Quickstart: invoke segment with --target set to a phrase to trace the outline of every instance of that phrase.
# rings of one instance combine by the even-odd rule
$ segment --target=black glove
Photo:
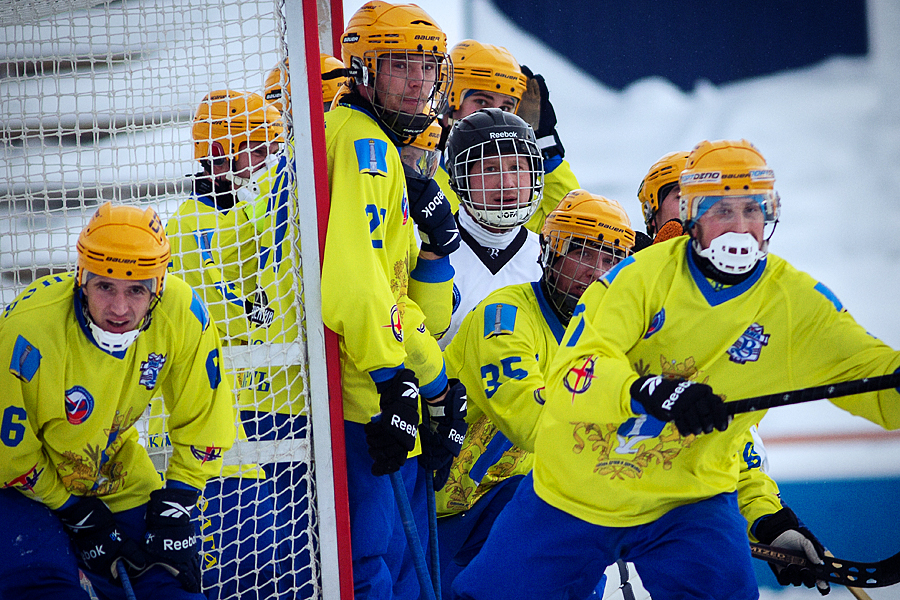
[[[784,507],[776,513],[760,518],[754,529],[754,535],[761,542],[775,547],[803,552],[811,563],[823,564],[826,550],[812,532],[800,523],[798,518],[789,507]],[[816,587],[821,595],[826,595],[831,591],[828,581],[816,581],[815,570],[794,565],[783,567],[769,564],[780,585],[805,586],[809,588]]]
[[[460,238],[456,222],[453,216],[450,203],[435,180],[424,178],[408,166],[404,164],[411,216],[418,227],[422,241],[421,250],[447,256],[459,248]]]
[[[118,578],[116,563],[123,561],[128,571],[136,576],[147,567],[148,558],[136,541],[132,540],[119,530],[112,513],[102,500],[95,497],[82,497],[69,507],[55,511],[63,525],[84,565],[89,571],[114,579]]]
[[[564,149],[556,130],[557,120],[554,109],[549,99],[549,92],[544,78],[541,74],[535,75],[526,65],[520,65],[522,72],[527,78],[527,87],[516,111],[519,116],[533,127],[540,148],[545,159],[564,158]]]
[[[417,435],[419,420],[418,408],[419,400],[418,380],[410,369],[401,369],[390,380],[376,384],[380,399],[381,413],[364,426],[369,453],[373,460],[371,472],[375,476],[385,475],[398,471],[405,463],[408,453],[414,449]]]
[[[467,424],[465,420],[467,408],[467,397],[464,385],[458,379],[450,379],[448,389],[443,399],[434,403],[426,402],[428,416],[426,421],[420,428],[422,439],[422,454],[419,458],[421,466],[426,470],[434,472],[434,490],[438,491],[444,487],[449,476],[453,460],[460,453],[467,429]]]
[[[244,306],[248,321],[262,328],[268,328],[274,320],[274,310],[268,307],[268,298],[263,290],[257,289],[252,297],[247,297],[244,301]]]
[[[174,488],[166,488],[151,492],[145,518],[146,522],[145,548],[150,556],[150,566],[158,565],[172,573],[186,591],[196,593],[200,592],[200,556],[194,527],[191,521],[191,513],[199,497],[199,491]]]
[[[714,428],[724,432],[731,420],[725,409],[724,403],[720,397],[714,394],[710,386],[682,379],[667,379],[660,376],[643,376],[633,383],[630,389],[632,399],[641,404],[648,414],[664,422],[674,421],[679,432],[683,437],[691,434],[710,433]]]

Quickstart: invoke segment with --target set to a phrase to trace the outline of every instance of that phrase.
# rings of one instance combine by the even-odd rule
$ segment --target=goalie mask
[[[718,271],[727,275],[740,275],[751,271],[767,254],[768,242],[780,213],[780,199],[774,188],[775,177],[762,155],[751,143],[745,140],[731,141],[722,140],[714,142],[704,141],[698,144],[688,157],[685,169],[681,175],[680,217],[691,236],[694,249],[701,257],[707,258]],[[706,249],[700,239],[704,224],[727,230],[723,234],[706,241]],[[767,235],[764,228],[769,225],[771,228]],[[756,235],[743,229],[757,231]]]
[[[467,212],[481,225],[492,230],[503,231],[512,229],[527,222],[539,206],[542,197],[544,181],[543,161],[532,127],[519,117],[496,107],[478,111],[456,122],[448,137],[445,153],[445,164],[449,177],[449,183]]]
[[[377,0],[373,0],[362,6],[350,19],[342,37],[342,60],[349,70],[351,86],[361,90],[371,103],[378,119],[402,140],[407,140],[423,132],[437,116],[444,104],[452,76],[450,59],[447,53],[446,35],[427,13],[414,4],[391,4]]]
[[[128,348],[149,324],[151,312],[161,298],[165,284],[166,270],[170,257],[170,249],[160,217],[151,207],[143,210],[133,206],[113,206],[108,202],[100,206],[78,238],[77,246],[76,291],[83,289],[92,276],[101,276],[114,279],[138,282],[147,287],[154,296],[140,327],[124,333],[116,333],[105,331],[95,324],[87,310],[85,315],[95,340],[100,347],[109,352],[122,351]]]
[[[568,323],[579,300],[588,286],[631,253],[636,238],[628,215],[618,202],[581,190],[574,190],[566,195],[557,207],[548,215],[541,234],[543,279],[544,287],[550,301],[556,309],[564,324]]]

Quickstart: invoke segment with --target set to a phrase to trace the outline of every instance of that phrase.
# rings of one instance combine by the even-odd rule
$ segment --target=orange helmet
[[[266,78],[264,85],[264,97],[267,102],[273,105],[281,112],[285,111],[284,93],[282,88],[286,89],[288,99],[291,93],[291,86],[289,76],[289,57],[272,69]],[[323,104],[330,104],[344,80],[343,78],[322,79]],[[343,62],[327,54],[320,53],[320,67],[322,75],[344,68]]]
[[[719,200],[726,196],[751,197],[760,205],[766,223],[777,222],[780,212],[780,199],[774,188],[775,177],[759,150],[748,141],[743,139],[738,141],[721,140],[713,142],[703,140],[694,148],[687,158],[685,167],[680,176],[681,197],[680,202],[680,217],[686,228],[690,228],[701,216]]]
[[[519,104],[527,86],[527,78],[522,72],[518,63],[513,56],[506,48],[481,43],[474,40],[465,40],[455,45],[449,52],[453,66],[453,80],[449,92],[448,102],[451,111],[457,111],[467,92],[473,90],[499,93],[513,97]]]
[[[170,247],[159,215],[152,208],[142,209],[132,206],[120,205],[114,206],[108,201],[98,208],[86,227],[81,232],[77,242],[77,256],[76,285],[85,285],[88,273],[112,278],[136,281],[154,280],[154,294],[158,299],[162,295],[167,267],[170,257]]]
[[[361,7],[350,19],[342,37],[342,61],[352,71],[351,85],[376,88],[376,80],[379,76],[379,59],[386,58],[407,61],[412,57],[426,66],[433,64],[436,69],[434,80],[422,80],[423,97],[415,99],[422,104],[412,112],[405,112],[399,108],[388,106],[389,102],[377,93],[370,99],[377,116],[386,126],[403,139],[409,139],[424,131],[443,106],[452,77],[450,59],[446,51],[446,35],[431,17],[415,4],[391,4],[378,0],[372,0]],[[392,77],[391,72],[385,72],[381,76]]]
[[[568,320],[587,286],[600,277],[610,268],[630,254],[635,242],[635,235],[626,212],[617,201],[579,189],[568,193],[546,219],[541,235],[543,279],[550,301],[564,319]]]
[[[223,90],[208,93],[200,103],[195,115],[192,130],[195,159],[201,160],[213,157],[232,157],[237,153],[241,143],[250,141],[283,142],[283,127],[278,109],[271,105],[267,105],[261,96],[255,93]]]
[[[643,214],[648,234],[652,236],[657,232],[653,220],[660,207],[660,203],[664,198],[663,192],[668,195],[671,184],[678,184],[681,172],[684,168],[687,161],[688,152],[672,152],[661,157],[650,169],[642,181],[637,194],[642,206]]]
[[[433,121],[425,131],[414,138],[409,145],[400,149],[401,160],[412,168],[418,173],[428,178],[432,178],[440,163],[440,152],[437,147],[440,141],[442,133],[442,128],[437,121]]]

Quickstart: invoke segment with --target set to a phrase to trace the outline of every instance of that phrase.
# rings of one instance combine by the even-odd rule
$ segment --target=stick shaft
[[[727,412],[732,415],[811,401],[845,396],[900,387],[900,371],[891,374],[866,378],[772,394],[764,395],[725,403]]]

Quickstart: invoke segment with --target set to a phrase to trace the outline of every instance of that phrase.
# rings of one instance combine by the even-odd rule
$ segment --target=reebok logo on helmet
[[[517,138],[518,134],[513,131],[504,131],[500,132],[490,132],[489,134],[491,139],[504,138]]]

